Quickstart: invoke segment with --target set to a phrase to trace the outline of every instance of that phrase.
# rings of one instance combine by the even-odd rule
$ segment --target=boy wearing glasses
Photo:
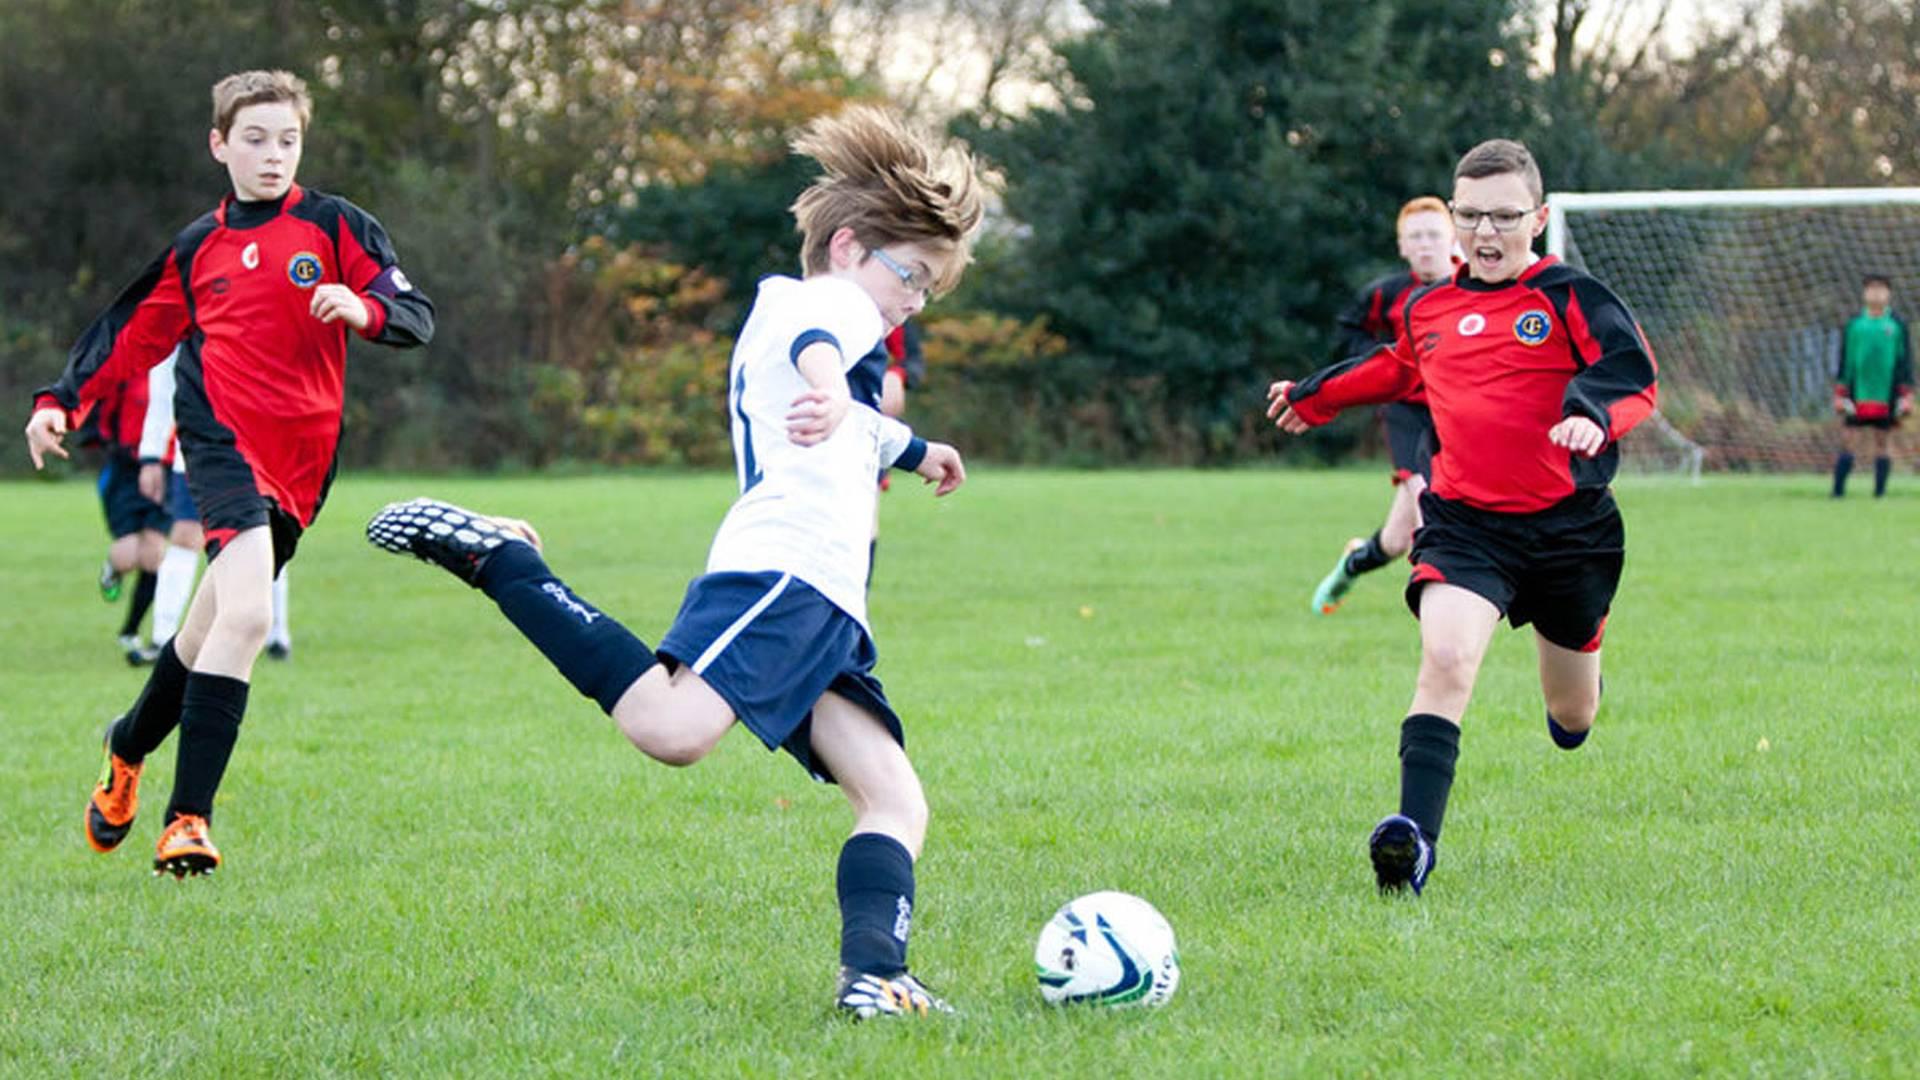
[[[1629,310],[1607,287],[1584,273],[1531,250],[1547,222],[1540,173],[1527,147],[1507,139],[1474,146],[1457,164],[1451,215],[1467,264],[1452,280],[1413,297],[1395,342],[1295,381],[1273,383],[1268,414],[1284,432],[1299,434],[1356,405],[1393,400],[1417,381],[1425,381],[1439,442],[1430,489],[1419,500],[1425,523],[1415,538],[1407,600],[1421,623],[1422,661],[1400,740],[1400,810],[1381,821],[1369,838],[1370,858],[1381,891],[1422,890],[1432,866],[1458,753],[1460,724],[1491,634],[1502,615],[1515,627],[1533,623],[1549,731],[1557,745],[1570,750],[1585,740],[1599,706],[1601,637],[1623,563],[1624,529],[1608,485],[1618,463],[1618,439],[1654,409],[1656,368],[1649,346]]]
[[[690,584],[677,618],[655,650],[575,593],[549,570],[528,527],[422,498],[384,508],[367,527],[371,542],[436,563],[483,592],[582,694],[595,700],[639,750],[663,763],[685,767],[705,757],[738,719],[770,749],[786,749],[818,780],[837,782],[853,807],[855,824],[838,857],[837,884],[842,921],[837,1009],[854,1016],[921,1015],[947,1008],[907,970],[906,955],[915,897],[914,863],[924,838],[929,810],[904,746],[903,728],[872,671],[877,657],[866,619],[865,583],[879,467],[915,470],[945,496],[966,479],[960,455],[950,446],[917,439],[905,425],[850,397],[846,373],[895,327],[959,281],[982,210],[979,186],[968,154],[934,148],[879,111],[856,108],[815,122],[794,146],[826,171],[791,207],[801,232],[804,279],[775,276],[764,279],[735,346],[729,375],[731,420],[740,493],[713,540],[705,573]]]
[[[1417,383],[1402,399],[1386,404],[1382,411],[1393,468],[1394,497],[1383,525],[1368,538],[1351,540],[1337,563],[1317,587],[1312,601],[1315,614],[1332,614],[1360,575],[1384,566],[1408,552],[1419,523],[1418,496],[1426,489],[1433,450],[1433,426],[1424,387]],[[1405,302],[1419,289],[1449,276],[1454,268],[1455,237],[1447,206],[1439,198],[1429,195],[1409,200],[1397,214],[1396,233],[1399,253],[1407,268],[1369,283],[1338,316],[1338,354],[1341,358],[1364,355],[1378,345],[1391,343],[1399,331]]]

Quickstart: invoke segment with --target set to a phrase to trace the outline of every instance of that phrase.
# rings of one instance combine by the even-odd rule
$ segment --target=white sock
[[[284,566],[275,579],[272,592],[272,625],[268,642],[291,646],[291,641],[289,626],[287,570]]]
[[[200,558],[199,553],[189,548],[170,543],[157,573],[152,614],[151,639],[156,648],[170,640],[178,630],[192,595]]]

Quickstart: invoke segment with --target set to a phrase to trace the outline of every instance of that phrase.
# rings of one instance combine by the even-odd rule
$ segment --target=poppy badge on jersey
[[[1460,335],[1469,337],[1478,335],[1485,329],[1486,321],[1484,315],[1476,312],[1471,312],[1461,318],[1455,328]]]
[[[1552,327],[1551,317],[1543,310],[1531,309],[1518,316],[1514,325],[1514,331],[1518,340],[1527,346],[1537,346],[1548,340]]]
[[[311,288],[319,282],[323,271],[322,263],[317,255],[309,252],[301,252],[294,255],[289,262],[287,272],[292,283],[301,289]]]

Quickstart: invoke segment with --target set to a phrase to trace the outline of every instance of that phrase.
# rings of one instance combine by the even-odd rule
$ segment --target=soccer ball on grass
[[[1109,1007],[1162,1006],[1171,998],[1181,978],[1178,953],[1171,926],[1152,905],[1134,895],[1105,890],[1077,898],[1060,908],[1041,930],[1035,952],[1036,972],[1042,997],[1051,1004],[1080,1002]]]

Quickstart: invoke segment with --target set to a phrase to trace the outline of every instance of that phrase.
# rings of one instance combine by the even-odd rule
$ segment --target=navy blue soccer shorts
[[[769,572],[714,572],[691,581],[677,617],[655,652],[670,667],[688,666],[726,700],[738,719],[771,750],[785,749],[819,781],[833,782],[830,772],[814,755],[810,742],[812,709],[824,692],[835,692],[881,721],[895,741],[904,746],[904,729],[873,672],[878,653],[866,628],[805,582],[786,573]]]
[[[140,465],[133,457],[120,453],[110,453],[102,469],[98,483],[98,490],[110,534],[115,540],[147,529],[165,534],[170,529],[171,521],[166,508],[150,500],[140,492],[138,485]]]
[[[200,516],[184,474],[170,469],[167,510],[174,522],[199,522]]]

